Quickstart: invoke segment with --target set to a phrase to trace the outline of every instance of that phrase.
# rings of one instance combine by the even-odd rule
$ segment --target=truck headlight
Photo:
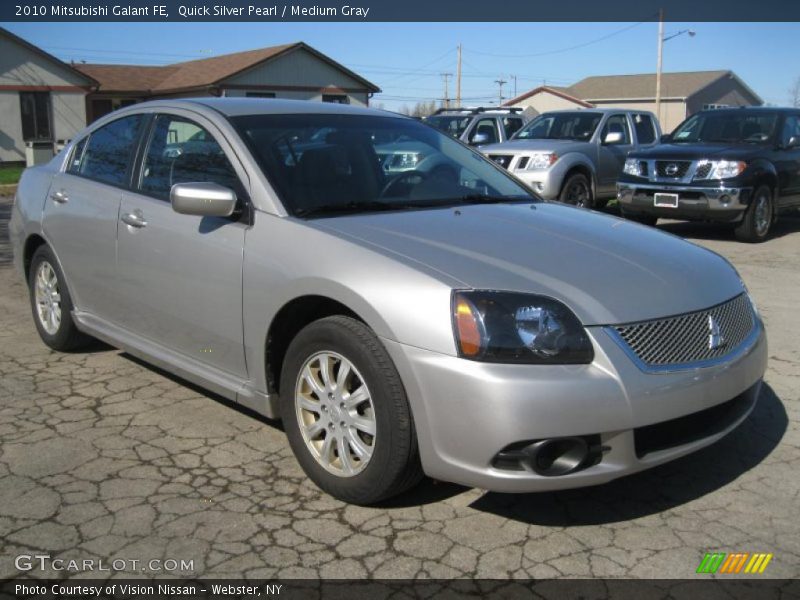
[[[747,163],[742,161],[716,160],[711,161],[702,161],[698,164],[696,172],[695,179],[723,179],[735,177],[742,173],[747,166]]]
[[[594,355],[592,344],[584,328],[576,316],[566,305],[549,297],[519,293],[487,291],[456,291],[453,295],[453,314],[455,335],[459,355],[463,358],[484,362],[538,364],[587,364],[592,362]]]
[[[625,162],[623,167],[623,171],[625,174],[638,177],[642,176],[640,160],[632,158],[628,158]]]
[[[526,169],[530,170],[540,170],[550,168],[558,159],[558,155],[554,152],[547,152],[543,153],[535,153],[530,156]]]

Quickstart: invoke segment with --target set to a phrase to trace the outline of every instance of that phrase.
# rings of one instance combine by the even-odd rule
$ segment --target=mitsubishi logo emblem
[[[677,175],[679,168],[677,164],[675,163],[669,163],[665,168],[665,173],[669,176],[673,176]]]
[[[715,350],[725,345],[726,341],[716,320],[713,316],[709,315],[708,318],[708,331],[709,329],[708,346],[708,350]]]

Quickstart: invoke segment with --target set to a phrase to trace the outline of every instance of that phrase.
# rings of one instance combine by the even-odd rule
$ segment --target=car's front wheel
[[[570,204],[578,207],[590,209],[594,207],[594,202],[591,183],[587,176],[581,173],[573,173],[565,182],[559,196],[559,201],[566,204]]]
[[[761,185],[755,190],[750,205],[746,211],[741,223],[736,227],[735,232],[736,237],[741,241],[750,242],[762,242],[767,238],[774,219],[774,208],[772,198],[772,190],[766,185]]]
[[[355,504],[371,504],[398,494],[416,484],[422,476],[412,416],[401,380],[387,352],[375,334],[360,321],[345,316],[332,316],[313,322],[300,331],[288,348],[281,374],[281,414],[291,447],[305,473],[322,489],[338,499]]]
[[[85,345],[92,339],[78,330],[72,317],[72,301],[62,272],[51,249],[43,244],[33,253],[29,273],[29,293],[35,325],[40,336],[44,343],[54,350],[63,351],[75,350]]]

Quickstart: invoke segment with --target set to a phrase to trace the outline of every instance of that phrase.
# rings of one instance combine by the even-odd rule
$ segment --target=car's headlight
[[[625,161],[623,168],[623,172],[628,175],[639,177],[642,176],[641,162],[639,159],[629,158]]]
[[[588,364],[593,360],[594,354],[591,342],[583,326],[571,310],[561,302],[548,297],[518,293],[486,291],[456,291],[453,296],[454,329],[459,355],[463,358],[480,361],[502,363],[551,364]]]
[[[712,161],[702,161],[698,164],[695,179],[723,179],[735,177],[742,173],[747,166],[747,163],[742,161],[716,160]]]
[[[543,153],[535,153],[530,156],[526,168],[530,170],[537,170],[546,169],[552,166],[558,159],[558,155],[554,152],[545,152]]]

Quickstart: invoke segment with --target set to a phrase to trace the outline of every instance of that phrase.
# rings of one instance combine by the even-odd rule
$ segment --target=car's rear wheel
[[[594,204],[591,183],[587,177],[581,173],[573,173],[565,182],[559,196],[559,201],[563,203],[572,205],[583,208],[593,208]]]
[[[774,208],[772,190],[766,185],[761,185],[756,189],[749,207],[746,211],[742,221],[735,229],[735,236],[741,241],[753,243],[763,242],[767,238],[774,219]]]
[[[78,330],[72,316],[73,304],[63,274],[50,248],[44,245],[36,250],[32,258],[29,273],[29,288],[31,305],[36,328],[43,342],[54,350],[65,351],[78,349],[90,342],[91,338]]]
[[[313,322],[300,331],[288,348],[281,374],[281,414],[291,447],[305,473],[322,489],[336,498],[355,504],[371,504],[398,494],[416,484],[422,476],[413,422],[402,382],[386,350],[372,331],[362,323],[349,317],[333,316]]]

